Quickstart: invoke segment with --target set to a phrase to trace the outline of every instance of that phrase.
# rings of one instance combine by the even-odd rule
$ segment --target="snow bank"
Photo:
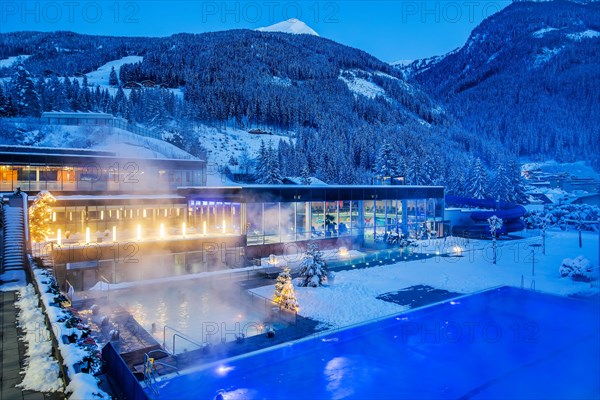
[[[62,381],[59,377],[59,368],[58,361],[49,355],[52,353],[52,343],[50,334],[45,326],[45,320],[42,312],[38,305],[38,298],[32,285],[30,284],[19,290],[19,299],[15,304],[20,311],[17,318],[18,324],[26,333],[24,340],[27,348],[26,352],[25,367],[21,373],[24,375],[23,380],[17,387],[27,390],[33,390],[41,392],[53,392],[62,391]]]
[[[109,398],[109,396],[98,388],[98,382],[92,374],[100,371],[100,350],[96,342],[88,336],[89,328],[70,312],[58,305],[61,296],[57,289],[56,281],[49,271],[34,266],[33,272],[41,294],[41,299],[45,306],[47,314],[57,337],[59,350],[63,359],[71,383],[67,389],[67,393],[74,393],[72,398],[88,399],[93,398]],[[91,374],[78,373],[75,366],[87,365],[86,358],[91,360]],[[63,343],[62,336],[70,336],[76,339],[76,343]],[[90,396],[96,392],[98,395]]]
[[[110,399],[110,396],[105,392],[98,388],[96,378],[91,375],[82,373],[78,373],[73,376],[65,391],[66,394],[71,394],[69,398],[71,400],[82,400],[105,399]]]
[[[26,286],[26,278],[25,271],[21,270],[14,270],[10,271],[7,271],[0,275],[0,281],[4,282],[0,287],[0,292],[16,291]]]

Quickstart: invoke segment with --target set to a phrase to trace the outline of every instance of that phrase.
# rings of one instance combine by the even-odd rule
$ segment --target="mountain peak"
[[[303,22],[295,18],[292,18],[285,21],[283,21],[267,27],[261,27],[256,29],[257,31],[266,32],[280,32],[294,34],[307,34],[317,36],[319,36],[319,34]]]

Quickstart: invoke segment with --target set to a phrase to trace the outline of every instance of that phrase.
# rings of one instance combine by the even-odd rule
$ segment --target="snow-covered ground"
[[[580,41],[586,39],[592,39],[600,37],[600,32],[593,30],[589,29],[582,32],[575,33],[565,35],[570,39],[571,39],[575,41]]]
[[[118,77],[122,65],[126,64],[142,62],[144,57],[140,56],[126,56],[126,57],[108,62],[100,67],[95,71],[86,74],[88,80],[88,84],[92,87],[98,86],[102,89],[107,89],[112,96],[116,95],[118,88],[109,85],[109,77],[113,66]],[[183,98],[183,89],[168,89],[180,98]],[[72,79],[77,79],[81,85],[84,78],[74,77],[69,77]],[[132,89],[123,89],[125,94],[129,96]],[[128,82],[121,82],[122,85]]]
[[[207,150],[209,162],[215,166],[222,166],[227,165],[231,156],[239,158],[243,151],[247,151],[251,158],[256,158],[260,147],[261,141],[263,141],[267,147],[270,142],[276,148],[280,140],[290,140],[289,137],[275,134],[271,135],[265,135],[251,134],[244,130],[230,128],[224,129],[217,129],[203,125],[196,127],[196,133],[203,147]]]
[[[59,365],[56,359],[51,356],[52,350],[52,344],[49,333],[45,325],[45,320],[42,311],[38,306],[39,300],[32,285],[28,285],[19,290],[19,299],[15,304],[19,310],[18,319],[18,325],[25,331],[25,337],[23,338],[27,348],[26,352],[25,367],[21,372],[23,375],[23,381],[16,386],[25,390],[33,390],[41,392],[53,392],[62,391],[62,382],[59,376]]]
[[[382,96],[386,97],[386,93],[384,89],[372,82],[361,77],[356,76],[355,71],[342,71],[339,77],[348,87],[355,95],[361,95],[366,97],[372,99],[378,96]],[[351,79],[343,74],[348,74],[348,72],[351,76]]]
[[[545,34],[549,32],[558,30],[557,28],[551,27],[546,27],[548,28],[543,28],[536,31],[532,33],[532,36],[536,38],[541,38],[546,35]]]
[[[582,255],[589,259],[594,266],[598,266],[598,233],[583,233],[583,249],[578,248],[577,232],[550,231],[547,236],[545,256],[539,247],[535,255],[535,275],[532,274],[531,244],[541,244],[541,236],[511,241],[499,241],[497,264],[492,263],[491,241],[470,240],[468,245],[461,243],[462,257],[437,257],[363,269],[338,272],[332,287],[310,288],[297,287],[296,292],[300,308],[299,314],[322,322],[323,326],[342,327],[405,311],[407,307],[376,299],[379,295],[416,285],[427,285],[440,289],[467,294],[502,285],[520,286],[522,277],[526,288],[530,288],[534,280],[536,290],[562,295],[599,292],[598,281],[592,283],[576,282],[559,276],[559,268],[563,258],[572,258]],[[417,250],[433,256],[437,248],[444,255],[443,239],[431,243],[430,247]],[[270,298],[274,292],[274,285],[252,289],[259,295]],[[447,250],[451,256],[456,249],[447,241]]]
[[[15,56],[9,57],[5,59],[0,60],[0,68],[9,67],[13,66],[16,62],[21,61],[23,61],[28,58],[32,56],[29,55],[18,55],[20,56]]]

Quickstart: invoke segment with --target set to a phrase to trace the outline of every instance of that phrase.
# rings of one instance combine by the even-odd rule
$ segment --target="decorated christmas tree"
[[[285,268],[279,275],[277,279],[275,287],[275,291],[273,301],[278,304],[283,308],[293,311],[298,311],[299,309],[298,303],[296,297],[294,288],[291,277],[289,268]]]
[[[323,260],[323,256],[316,243],[309,243],[300,267],[300,274],[302,278],[300,285],[304,287],[316,287],[324,285],[327,281],[327,269],[325,261]]]
[[[31,207],[29,209],[29,227],[32,240],[39,243],[45,241],[47,236],[50,232],[50,228],[49,224],[52,218],[51,204],[55,202],[55,198],[47,191],[41,191],[37,196]]]

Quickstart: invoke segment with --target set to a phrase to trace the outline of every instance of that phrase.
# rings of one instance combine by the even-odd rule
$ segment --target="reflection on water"
[[[240,332],[247,337],[262,333],[269,317],[263,309],[249,304],[249,298],[244,295],[237,286],[230,287],[221,283],[217,284],[178,282],[140,288],[131,288],[117,292],[114,299],[131,314],[142,327],[152,334],[161,344],[163,340],[163,330],[165,326],[178,330],[198,342],[216,343],[234,341]],[[166,329],[167,342],[172,340],[173,330]],[[182,344],[182,349],[190,344]],[[177,350],[180,346],[178,341]]]

